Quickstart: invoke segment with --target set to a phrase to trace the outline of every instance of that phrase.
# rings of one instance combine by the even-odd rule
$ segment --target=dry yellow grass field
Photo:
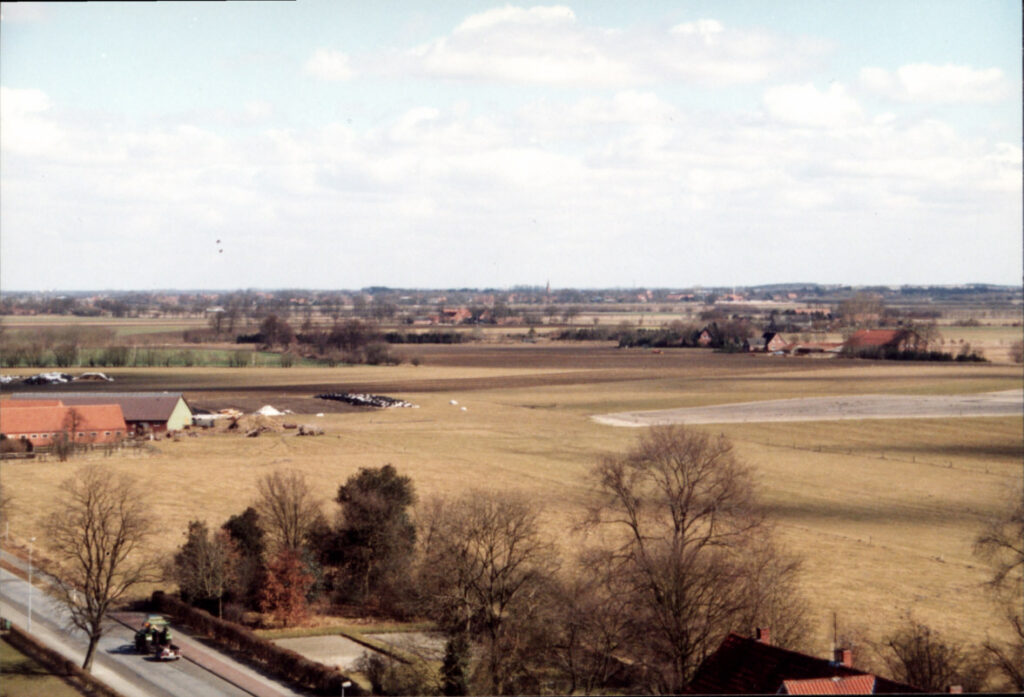
[[[336,487],[360,468],[390,463],[413,478],[421,497],[457,493],[471,488],[521,491],[544,506],[547,527],[569,552],[577,545],[570,529],[592,495],[588,471],[605,454],[628,449],[638,431],[595,424],[589,416],[613,411],[691,406],[794,397],[880,393],[909,394],[957,394],[1021,388],[1024,379],[1018,367],[990,365],[898,364],[717,355],[695,350],[659,354],[589,346],[539,347],[451,347],[425,350],[425,365],[326,369],[182,369],[114,371],[118,389],[183,389],[192,403],[257,405],[283,399],[309,408],[288,420],[324,426],[323,437],[297,438],[289,432],[250,438],[220,433],[155,442],[147,454],[84,457],[139,476],[146,488],[153,517],[162,523],[155,547],[166,555],[182,542],[188,520],[199,518],[217,525],[252,502],[259,477],[280,467],[304,471],[324,497],[324,511],[333,514]],[[863,627],[877,639],[909,614],[972,642],[1005,634],[998,615],[981,590],[988,573],[970,549],[985,516],[996,513],[1009,491],[1021,491],[1022,423],[1021,417],[709,425],[696,427],[731,437],[740,456],[754,467],[763,498],[786,545],[805,556],[804,588],[818,629],[814,644],[825,654],[834,611],[841,625]],[[19,506],[10,529],[20,539],[40,534],[40,520],[54,508],[57,486],[79,463],[48,461],[4,462],[1,482]],[[326,389],[377,392],[413,401],[420,408],[343,412],[310,395]]]

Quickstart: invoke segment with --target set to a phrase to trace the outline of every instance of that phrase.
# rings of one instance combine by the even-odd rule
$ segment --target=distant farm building
[[[845,349],[854,353],[865,350],[885,350],[906,351],[927,350],[927,342],[914,331],[903,329],[892,330],[874,329],[865,329],[856,332],[850,336],[844,344]]]
[[[107,444],[121,441],[129,431],[120,407],[116,404],[71,406],[58,403],[54,405],[52,400],[40,400],[44,404],[33,404],[34,400],[25,400],[24,404],[16,400],[5,400],[0,408],[0,434],[5,442],[3,448],[4,452],[32,452],[39,448],[48,448],[63,436],[69,441],[82,444]]]
[[[467,307],[461,307],[457,308],[443,308],[440,313],[431,316],[431,321],[436,324],[462,324],[472,319],[472,313]]]
[[[12,395],[12,401],[57,400],[68,406],[117,405],[123,414],[123,418],[129,428],[137,433],[152,432],[157,433],[181,430],[192,423],[192,410],[184,399],[181,393],[155,392],[126,393],[122,392],[100,393],[72,393],[68,392],[43,394],[19,393]]]
[[[761,336],[748,339],[745,341],[744,348],[749,351],[754,352],[766,352],[773,353],[779,351],[786,351],[788,344],[778,332],[764,332]]]

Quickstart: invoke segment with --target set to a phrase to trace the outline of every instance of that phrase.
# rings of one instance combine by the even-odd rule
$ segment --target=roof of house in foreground
[[[875,694],[877,677],[869,674],[855,676],[793,680],[784,680],[781,693],[792,695],[852,695]]]
[[[831,661],[775,646],[735,634],[729,634],[718,649],[704,660],[689,686],[690,692],[701,694],[776,694],[786,681],[800,682],[827,679],[830,685],[818,684],[831,690],[840,686],[830,679],[871,675],[863,671]],[[874,693],[915,693],[920,691],[914,687],[872,675]],[[796,685],[797,689],[808,688],[812,685]],[[823,692],[820,694],[843,694],[836,692]],[[863,686],[852,682],[850,686]]]
[[[92,393],[78,392],[64,392],[58,393],[46,392],[44,393],[16,393],[11,395],[12,400],[59,400],[67,405],[118,404],[122,410],[125,421],[166,421],[171,417],[179,401],[183,399],[182,392],[96,392]]]

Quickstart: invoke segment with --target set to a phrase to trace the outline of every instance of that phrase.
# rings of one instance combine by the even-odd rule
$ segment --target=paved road
[[[955,395],[861,395],[774,400],[650,411],[624,412],[591,417],[595,421],[612,426],[639,427],[670,424],[700,424],[754,422],[816,421],[854,419],[893,419],[1004,416],[1021,415],[1024,411],[1024,394],[1019,389],[990,393]]]
[[[156,662],[136,653],[133,646],[134,630],[122,622],[112,619],[106,625],[107,631],[98,646],[93,668],[94,675],[127,697],[302,697],[299,693],[266,678],[249,668],[213,651],[174,628],[175,643],[181,647],[185,659],[171,662]],[[33,591],[33,636],[79,664],[83,659],[86,645],[85,635],[78,629],[68,629],[65,610],[36,587]],[[28,582],[0,568],[0,613],[23,629],[27,627]],[[124,613],[117,616],[129,625],[140,623],[142,616],[137,613]],[[4,561],[15,559],[4,553]]]

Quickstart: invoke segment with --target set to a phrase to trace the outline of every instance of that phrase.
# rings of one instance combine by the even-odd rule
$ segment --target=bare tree
[[[1011,689],[1024,692],[1024,594],[1024,527],[1024,498],[1020,491],[1013,491],[1003,512],[990,520],[976,540],[975,551],[992,565],[992,575],[988,585],[994,599],[1001,607],[1011,630],[1012,639],[1006,643],[989,638],[982,644],[995,667],[1003,676]]]
[[[833,314],[839,319],[844,326],[857,328],[868,326],[877,325],[883,316],[885,309],[882,297],[876,294],[861,292],[839,303]]]
[[[929,627],[910,619],[905,626],[883,640],[883,657],[894,679],[932,693],[947,692],[951,686],[959,685],[965,692],[978,692],[984,685],[987,670],[983,660],[976,653],[960,645],[946,641]]]
[[[17,507],[14,498],[3,483],[0,483],[0,526],[6,526]]]
[[[772,528],[765,526],[745,537],[735,549],[739,559],[738,564],[739,579],[735,589],[739,596],[741,608],[731,624],[736,630],[747,631],[759,627],[770,627],[773,644],[790,649],[810,652],[814,648],[809,642],[812,631],[807,608],[796,584],[803,565],[801,558],[781,548],[775,541]]]
[[[320,502],[305,476],[300,472],[278,470],[261,478],[257,484],[258,496],[255,505],[259,518],[271,541],[280,547],[297,550],[304,545],[308,533],[321,512]]]
[[[217,616],[223,617],[222,606],[223,598],[228,589],[239,587],[238,576],[241,556],[227,531],[221,530],[211,536],[205,521],[189,521],[186,541],[174,556],[169,573],[178,583],[182,598],[189,602],[217,600]]]
[[[476,671],[487,694],[505,694],[521,691],[530,670],[528,654],[537,650],[534,619],[540,615],[549,579],[556,565],[552,545],[540,535],[537,507],[516,496],[474,492],[455,500],[435,500],[426,507],[422,528],[423,556],[420,578],[428,613],[452,636],[462,632],[483,642],[483,657]]]
[[[746,558],[758,539],[767,544],[765,519],[755,502],[751,472],[733,456],[731,444],[723,437],[715,439],[702,432],[673,426],[651,428],[626,455],[607,458],[595,469],[601,500],[590,512],[591,529],[603,530],[636,626],[645,628],[644,638],[621,652],[645,672],[646,690],[677,693],[683,691],[700,663],[731,629],[750,631],[743,623],[751,621],[769,606],[765,582],[755,574],[762,565]],[[767,583],[785,580],[791,589],[796,566],[772,563],[777,572]]]
[[[77,431],[83,420],[80,412],[74,408],[69,408],[62,422],[62,430],[57,435],[53,443],[52,447],[61,462],[65,462],[76,450],[79,446],[78,444],[80,440]]]
[[[592,694],[616,681],[620,686],[628,681],[627,666],[620,656],[624,648],[643,636],[644,632],[634,620],[627,587],[618,573],[615,557],[603,550],[585,552],[579,563],[577,572],[563,582],[557,600],[560,611],[556,622],[552,623],[552,654],[554,666],[564,677],[563,691],[567,694]]]
[[[104,632],[103,622],[110,609],[137,584],[154,579],[156,567],[144,553],[143,546],[154,528],[144,504],[143,494],[134,479],[98,466],[89,466],[81,469],[61,485],[62,496],[58,510],[49,517],[46,524],[47,547],[52,551],[59,565],[52,593],[68,610],[72,624],[88,635],[88,646],[83,664],[83,670],[90,671],[97,644]]]

